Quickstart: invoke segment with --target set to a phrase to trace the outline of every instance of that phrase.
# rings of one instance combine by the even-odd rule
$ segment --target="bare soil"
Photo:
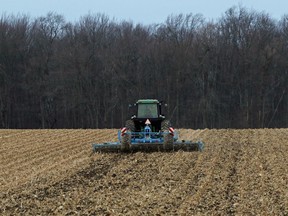
[[[255,129],[237,130],[231,129],[209,130],[180,129],[180,139],[201,140],[206,144],[203,152],[163,152],[109,153],[92,153],[91,144],[109,141],[116,141],[117,130],[111,129],[102,130],[0,130],[0,215],[288,215],[288,129]]]

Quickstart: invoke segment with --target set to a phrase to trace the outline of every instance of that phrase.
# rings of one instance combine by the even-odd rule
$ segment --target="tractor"
[[[158,100],[154,99],[140,99],[135,103],[129,106],[133,111],[131,118],[126,121],[125,126],[118,131],[118,136],[119,142],[109,142],[105,143],[93,144],[93,151],[115,150],[119,150],[125,152],[137,150],[147,150],[147,149],[168,151],[181,149],[184,150],[197,150],[202,151],[204,145],[201,141],[195,142],[182,140],[178,142],[178,134],[171,125],[170,121],[166,119],[162,112],[163,105],[167,106]]]
[[[132,143],[163,143],[163,149],[169,149],[173,148],[174,130],[170,125],[170,121],[166,119],[162,112],[162,103],[155,99],[142,99],[137,101],[134,105],[129,105],[136,107],[136,111],[134,115],[132,115],[131,119],[127,120],[125,126],[121,131],[122,140],[121,145],[122,150],[129,150]]]

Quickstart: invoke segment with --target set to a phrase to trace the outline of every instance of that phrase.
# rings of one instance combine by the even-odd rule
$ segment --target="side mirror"
[[[128,107],[131,108],[136,107],[136,104],[129,104]]]

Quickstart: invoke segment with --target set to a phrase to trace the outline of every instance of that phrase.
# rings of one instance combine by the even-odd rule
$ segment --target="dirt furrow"
[[[0,184],[0,215],[7,215],[288,215],[288,177],[287,158],[288,148],[287,141],[288,129],[247,129],[243,130],[227,129],[208,129],[202,130],[180,129],[180,139],[197,141],[202,140],[205,144],[204,152],[158,152],[114,153],[92,153],[92,143],[98,143],[117,140],[117,129],[104,129],[102,130],[25,130],[18,131],[0,130],[0,157]],[[17,156],[12,154],[18,152]]]

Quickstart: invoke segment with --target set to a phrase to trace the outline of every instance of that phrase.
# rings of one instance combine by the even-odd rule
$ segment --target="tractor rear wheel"
[[[127,120],[125,124],[125,127],[133,132],[134,130],[135,132],[135,125],[133,121],[134,120]]]
[[[171,121],[166,120],[162,121],[161,125],[161,129],[163,133],[163,139],[164,141],[163,146],[164,150],[172,150],[173,148],[173,135],[171,135],[169,131],[169,127],[171,126],[170,122]]]
[[[131,134],[129,134],[130,132],[131,131],[127,130],[127,133],[122,136],[121,145],[121,150],[124,151],[128,151],[130,150],[131,138]]]
[[[122,136],[121,146],[121,150],[124,151],[129,151],[131,146],[131,131],[132,133],[135,129],[135,126],[133,121],[131,120],[127,120],[125,124],[126,129],[127,129],[126,133]]]

